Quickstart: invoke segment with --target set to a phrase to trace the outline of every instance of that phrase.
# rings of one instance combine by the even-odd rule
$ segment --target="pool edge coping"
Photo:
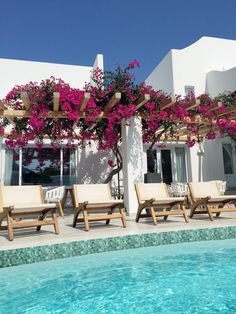
[[[173,231],[165,231],[149,233],[144,233],[111,237],[82,240],[43,245],[5,250],[0,251],[0,268],[16,266],[64,258],[91,254],[130,249],[135,248],[148,247],[180,243],[201,241],[218,240],[231,239],[236,238],[236,226],[226,226],[222,227],[205,228],[191,229],[184,229]]]

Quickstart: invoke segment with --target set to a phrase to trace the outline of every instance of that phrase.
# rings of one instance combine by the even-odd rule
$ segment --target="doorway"
[[[169,149],[162,149],[161,152],[161,158],[162,174],[163,182],[167,184],[171,184],[173,180],[172,174],[171,157],[171,150]]]

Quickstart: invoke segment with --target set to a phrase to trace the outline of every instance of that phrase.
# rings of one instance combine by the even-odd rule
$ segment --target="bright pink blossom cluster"
[[[42,148],[42,139],[46,136],[52,139],[52,147],[56,149],[64,139],[68,139],[68,147],[73,147],[75,140],[79,141],[80,146],[84,146],[87,140],[97,140],[99,149],[112,149],[118,145],[121,139],[121,123],[129,124],[132,116],[137,115],[142,118],[143,132],[143,140],[146,144],[154,141],[160,141],[164,136],[173,138],[178,135],[177,129],[183,125],[187,126],[187,137],[186,146],[191,147],[204,136],[208,139],[213,139],[217,136],[214,127],[218,127],[222,135],[227,134],[234,136],[236,132],[236,121],[231,119],[233,113],[226,108],[235,104],[236,98],[223,95],[213,99],[204,94],[197,97],[192,93],[183,98],[178,94],[174,103],[167,105],[172,101],[170,96],[162,91],[157,91],[143,83],[136,84],[134,76],[130,71],[140,66],[138,61],[134,59],[123,69],[119,66],[112,72],[104,72],[98,68],[93,70],[91,83],[85,84],[84,90],[73,88],[60,79],[50,78],[37,83],[33,82],[20,86],[16,86],[9,92],[4,101],[8,104],[9,108],[19,110],[25,109],[21,97],[21,92],[27,92],[30,100],[30,118],[13,118],[15,126],[7,136],[6,143],[7,147],[25,147],[29,141],[35,141],[38,148]],[[59,93],[59,113],[64,118],[56,119],[51,115],[54,108],[54,93]],[[117,104],[108,108],[107,103],[116,92],[121,92],[121,98]],[[89,92],[91,96],[82,114],[80,109],[85,92]],[[146,94],[150,94],[150,100],[143,105],[137,108],[137,104]],[[0,134],[4,133],[4,128],[9,122],[5,118],[0,126]],[[209,127],[205,134],[198,131],[204,127],[205,123]],[[80,136],[75,131],[77,125],[80,132]],[[196,107],[195,102],[199,102]]]

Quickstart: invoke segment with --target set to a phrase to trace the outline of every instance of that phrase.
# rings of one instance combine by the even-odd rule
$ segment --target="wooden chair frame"
[[[108,184],[107,186],[109,195],[109,199],[107,201],[89,202],[89,200],[81,203],[79,203],[76,188],[77,185],[74,185],[73,188],[74,193],[75,208],[76,208],[73,220],[73,227],[76,227],[76,224],[80,222],[84,222],[86,232],[89,231],[89,221],[98,221],[105,220],[108,225],[110,220],[120,218],[122,222],[123,227],[126,228],[126,222],[124,210],[125,210],[124,206],[124,202],[121,200],[113,200],[111,194],[110,188]],[[107,211],[107,213],[97,214],[98,211]],[[77,218],[81,212],[83,214],[83,218]],[[113,213],[117,208],[120,213]],[[95,215],[89,215],[95,212]]]
[[[196,214],[208,214],[210,220],[213,221],[214,219],[213,214],[216,214],[216,218],[220,216],[221,212],[235,212],[236,210],[236,196],[235,194],[235,198],[227,199],[227,195],[224,200],[224,195],[220,195],[222,200],[211,202],[211,197],[210,195],[205,197],[198,198],[194,196],[193,188],[192,187],[191,182],[190,182],[188,183],[190,192],[191,202],[190,218],[191,218]],[[235,207],[231,208],[225,208],[224,205],[234,204]],[[217,189],[218,187],[217,183],[215,182],[215,183],[217,185]]]
[[[157,225],[157,217],[164,217],[164,220],[167,220],[168,216],[179,216],[179,215],[184,217],[186,223],[190,221],[189,220],[186,212],[184,202],[185,204],[185,200],[178,200],[178,198],[175,200],[175,197],[171,197],[172,199],[167,204],[167,202],[163,200],[163,203],[157,199],[159,198],[152,198],[148,200],[142,200],[140,188],[140,184],[135,184],[135,188],[139,205],[138,210],[136,216],[136,222],[138,222],[140,218],[143,218],[152,217],[153,221],[154,224]],[[143,209],[149,209],[151,213],[142,214]],[[160,208],[158,207],[166,209],[162,211],[155,211],[155,208]],[[166,194],[169,195],[169,192],[167,187],[165,183]],[[177,205],[178,205],[178,209],[172,209]]]
[[[38,208],[34,203],[30,208],[32,209],[24,209],[18,210],[14,212],[15,208],[14,205],[9,206],[5,207],[3,203],[2,194],[5,186],[0,187],[0,206],[1,210],[0,215],[0,230],[8,230],[8,237],[11,242],[14,237],[14,232],[13,234],[14,229],[27,228],[36,227],[36,231],[40,231],[42,225],[53,225],[55,233],[59,235],[59,227],[57,219],[56,210],[56,204],[50,204],[51,206],[44,204],[43,192],[41,186],[34,186],[34,188],[38,187],[40,195],[41,201],[40,206],[45,205],[46,208]],[[36,220],[25,221],[21,218],[32,218],[33,215],[39,218]],[[7,219],[7,226],[2,226],[2,223],[5,218]],[[46,217],[49,211],[51,215],[51,219]],[[14,203],[14,200],[11,202]],[[26,197],[27,199],[27,194]]]

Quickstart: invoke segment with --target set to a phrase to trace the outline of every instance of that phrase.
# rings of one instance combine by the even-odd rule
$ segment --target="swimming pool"
[[[0,291],[0,313],[84,313],[128,313],[228,313],[236,313],[236,239],[228,240],[188,243],[169,245],[147,248],[134,249],[83,256],[0,269],[1,286]]]

